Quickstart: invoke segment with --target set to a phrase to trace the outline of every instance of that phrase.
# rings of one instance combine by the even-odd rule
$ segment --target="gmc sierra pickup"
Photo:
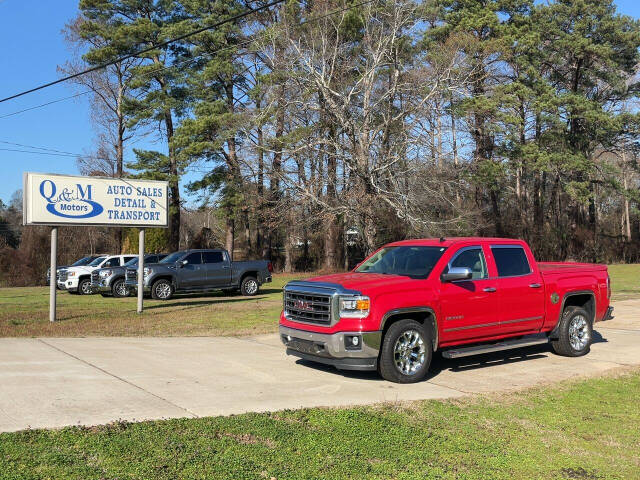
[[[240,291],[241,295],[252,296],[257,294],[260,286],[264,283],[272,281],[272,265],[270,261],[264,260],[242,261],[230,261],[227,251],[222,249],[188,250],[173,252],[155,264],[144,266],[143,288],[145,293],[150,293],[153,299],[168,300],[176,293],[201,292],[216,290],[221,290],[229,292]],[[126,272],[126,287],[137,292],[137,269],[128,268]]]
[[[579,357],[590,351],[593,323],[612,318],[609,303],[611,291],[606,265],[575,263],[538,263],[524,241],[498,238],[444,238],[394,242],[382,247],[349,272],[290,282],[284,288],[284,307],[279,324],[280,335],[288,354],[304,359],[332,365],[340,369],[378,370],[384,379],[400,383],[417,382],[426,376],[434,351],[441,350],[444,358],[454,358],[550,342],[556,354]]]

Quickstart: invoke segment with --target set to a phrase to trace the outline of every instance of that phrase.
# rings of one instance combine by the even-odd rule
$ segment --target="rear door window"
[[[224,259],[223,260],[223,256],[222,252],[218,251],[216,252],[203,252],[203,263],[208,264],[222,263]]]
[[[491,250],[497,267],[499,277],[504,277],[525,275],[531,273],[531,269],[524,249],[520,246],[512,245],[508,246],[491,246]]]

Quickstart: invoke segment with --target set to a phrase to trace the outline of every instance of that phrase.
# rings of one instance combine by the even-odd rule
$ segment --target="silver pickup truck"
[[[174,252],[167,256],[157,263],[144,267],[144,293],[150,293],[153,299],[168,300],[176,293],[201,292],[219,290],[230,292],[237,291],[246,296],[257,295],[260,285],[272,281],[272,265],[270,261],[264,260],[240,261],[230,261],[228,251],[221,249],[195,249]],[[127,268],[126,275],[126,287],[137,292],[137,268]]]
[[[135,269],[138,265],[138,257],[134,257],[123,265],[95,270],[91,273],[91,289],[92,293],[99,293],[103,296],[112,296],[117,298],[129,296],[130,292],[128,287],[125,282],[126,269]],[[168,255],[166,254],[147,254],[144,258],[144,264],[154,264]]]

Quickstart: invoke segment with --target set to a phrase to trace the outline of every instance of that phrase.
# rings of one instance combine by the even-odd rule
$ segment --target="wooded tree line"
[[[558,0],[540,5],[528,0],[338,1],[307,2],[291,1],[169,44],[164,42],[262,4],[240,0],[80,0],[80,15],[66,29],[67,39],[79,54],[60,70],[70,73],[154,46],[150,51],[75,80],[90,91],[98,136],[95,151],[79,160],[80,171],[88,174],[129,175],[170,181],[170,220],[165,251],[183,248],[195,242],[220,245],[240,256],[269,257],[283,270],[346,268],[385,242],[409,237],[467,235],[519,237],[529,241],[539,259],[602,261],[640,261],[640,238],[637,83],[640,23],[617,13],[611,0]],[[198,196],[197,207],[186,208],[179,191],[182,185]],[[128,147],[142,138],[156,149],[133,148],[134,159],[124,160]],[[114,240],[121,248],[127,232]]]

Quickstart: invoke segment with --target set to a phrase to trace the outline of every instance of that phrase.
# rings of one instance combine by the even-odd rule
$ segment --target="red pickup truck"
[[[440,350],[444,358],[454,358],[550,342],[556,354],[578,357],[589,352],[594,322],[610,319],[612,311],[609,302],[611,291],[606,265],[575,263],[537,263],[528,245],[520,240],[497,238],[443,238],[401,241],[388,244],[377,250],[350,272],[290,282],[284,288],[284,308],[280,317],[279,332],[289,354],[305,359],[332,365],[340,369],[377,370],[387,380],[402,383],[417,382],[426,376],[434,351]]]

